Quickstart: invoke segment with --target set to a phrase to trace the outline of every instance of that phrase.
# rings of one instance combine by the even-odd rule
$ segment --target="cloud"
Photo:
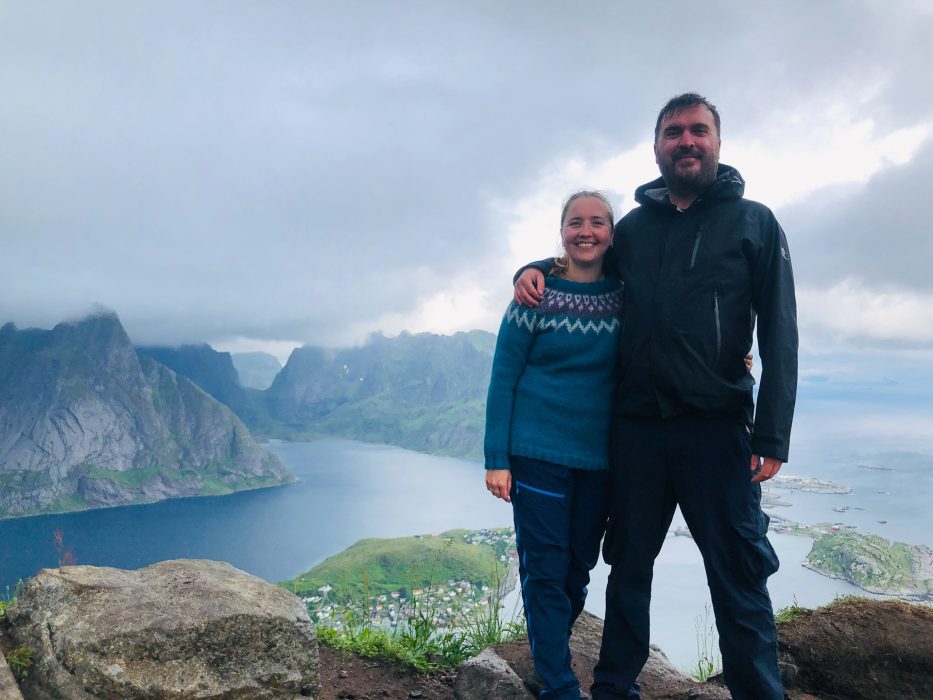
[[[933,279],[929,268],[933,255],[933,236],[929,235],[930,224],[925,205],[933,188],[933,142],[927,141],[914,159],[903,165],[892,166],[880,171],[864,184],[835,191],[820,192],[782,213],[782,223],[789,233],[796,274],[803,284],[826,288],[850,279],[848,284],[889,296],[910,292],[927,296],[933,293]]]
[[[819,344],[831,344],[835,346],[854,343],[879,347],[896,347],[933,348],[933,293],[922,294],[907,292],[879,292],[865,288],[854,280],[846,280],[827,289],[798,288],[798,317],[802,334],[811,348]]]
[[[507,298],[514,259],[541,239],[544,254],[551,253],[555,215],[542,213],[520,247],[514,233],[522,206],[552,213],[568,190],[592,184],[609,188],[624,209],[633,183],[654,168],[649,145],[657,108],[671,95],[689,88],[707,92],[723,111],[725,141],[765,144],[748,158],[763,160],[780,148],[787,132],[767,119],[775,112],[796,114],[803,132],[825,107],[825,95],[857,95],[846,128],[871,123],[879,135],[927,124],[933,111],[923,59],[931,17],[921,4],[892,12],[879,3],[809,3],[640,6],[604,1],[581,7],[546,2],[434,2],[385,3],[115,2],[94,5],[38,2],[0,5],[0,131],[4,136],[0,175],[0,319],[47,327],[98,302],[117,310],[135,341],[148,343],[250,338],[260,341],[338,343],[382,327],[458,328],[457,318],[495,318]],[[573,163],[606,163],[593,182],[572,183]],[[540,188],[556,170],[559,186]]]

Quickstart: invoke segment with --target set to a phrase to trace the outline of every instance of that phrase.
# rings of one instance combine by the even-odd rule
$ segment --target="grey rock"
[[[508,664],[491,649],[487,649],[478,656],[466,662],[461,666],[454,684],[454,695],[459,700],[519,700],[533,697],[517,674],[510,668]]]
[[[3,654],[0,652],[0,700],[23,700],[23,697],[10,670]]]
[[[317,695],[319,687],[318,651],[314,628],[301,601],[292,594],[221,562],[197,560],[165,561],[137,571],[81,566],[43,570],[28,582],[17,601],[6,609],[5,633],[14,646],[25,644],[34,652],[34,663],[22,690],[29,699],[66,698],[77,700],[92,698],[179,699],[184,698],[288,698]]]
[[[11,323],[0,328],[0,517],[149,502],[165,498],[224,493],[247,488],[276,485],[294,480],[275,457],[260,449],[241,420],[196,385],[148,357],[139,357],[115,314],[101,314],[76,322],[61,323],[52,330],[17,330]]]
[[[655,688],[665,688],[678,687],[690,698],[698,700],[728,700],[731,696],[726,689],[719,685],[699,682],[685,675],[673,666],[662,650],[657,645],[650,645],[649,657],[638,678],[644,691],[650,692]],[[598,658],[603,630],[603,620],[584,610],[575,623],[570,641],[571,651],[576,655],[594,660]]]

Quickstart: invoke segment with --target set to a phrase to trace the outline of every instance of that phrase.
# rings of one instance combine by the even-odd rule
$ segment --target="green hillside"
[[[478,531],[454,530],[439,534],[386,539],[376,538],[364,539],[292,580],[283,581],[279,585],[301,596],[317,595],[320,588],[328,585],[333,588],[333,596],[338,600],[362,600],[364,596],[385,595],[397,591],[406,598],[413,589],[444,585],[448,580],[469,581],[475,586],[495,586],[497,581],[505,581],[509,563],[498,558],[515,546],[510,528]]]

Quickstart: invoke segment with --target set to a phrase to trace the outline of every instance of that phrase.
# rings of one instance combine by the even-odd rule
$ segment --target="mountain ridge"
[[[237,490],[288,483],[293,479],[275,457],[259,448],[240,417],[189,380],[148,357],[138,355],[116,314],[108,312],[57,324],[52,330],[28,329],[20,331],[11,322],[0,328],[0,487],[0,518],[153,501],[173,497],[226,493]]]

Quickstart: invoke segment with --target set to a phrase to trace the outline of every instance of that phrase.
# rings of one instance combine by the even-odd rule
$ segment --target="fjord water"
[[[222,560],[271,582],[287,579],[365,537],[391,537],[448,530],[511,525],[511,507],[485,493],[481,465],[461,460],[420,454],[393,447],[334,440],[309,443],[275,443],[267,445],[300,480],[294,485],[217,497],[172,500],[154,504],[0,521],[0,589],[59,562],[53,535],[59,530],[76,563],[132,568],[171,558],[205,558]],[[793,461],[784,468],[788,474],[833,480],[851,487],[855,493],[846,496],[774,491],[791,506],[774,510],[785,518],[809,524],[826,521],[857,525],[859,530],[915,544],[933,544],[933,515],[928,508],[933,492],[933,423],[919,419],[916,410],[847,414],[845,407],[813,405],[796,427]],[[691,670],[697,658],[695,623],[709,598],[701,560],[691,539],[670,535],[656,566],[652,606],[652,638],[678,667]],[[810,547],[810,539],[771,535],[783,565],[769,583],[776,609],[796,601],[809,607],[831,601],[836,595],[862,592],[845,582],[824,577],[800,566]],[[607,567],[601,564],[594,572],[587,608],[602,616]],[[865,509],[836,512],[833,508],[847,505]]]

